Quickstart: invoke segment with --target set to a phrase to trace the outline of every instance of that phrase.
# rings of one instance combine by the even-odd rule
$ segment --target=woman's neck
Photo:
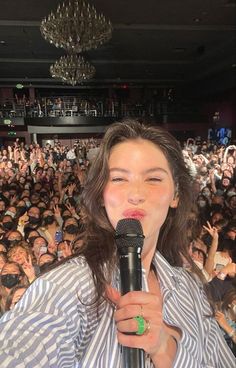
[[[155,239],[151,238],[149,239],[145,239],[145,240],[141,257],[142,261],[142,265],[144,268],[146,272],[147,278],[149,274],[151,269],[151,265],[153,260],[154,255],[156,251],[157,238]]]

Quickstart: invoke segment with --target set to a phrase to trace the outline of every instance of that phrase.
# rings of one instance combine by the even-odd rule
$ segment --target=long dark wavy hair
[[[106,132],[98,154],[90,168],[82,195],[82,212],[85,224],[85,235],[84,244],[80,250],[79,253],[84,255],[92,271],[97,292],[99,297],[103,296],[106,285],[111,279],[112,272],[117,261],[116,252],[116,248],[114,240],[114,230],[108,219],[103,203],[103,192],[109,177],[108,161],[112,148],[119,143],[131,140],[143,139],[152,142],[160,149],[167,159],[173,178],[175,187],[176,195],[179,199],[178,208],[170,208],[165,221],[160,230],[159,236],[156,248],[172,266],[183,266],[183,259],[187,260],[192,264],[188,251],[188,241],[187,236],[188,218],[191,210],[192,202],[191,178],[184,162],[180,145],[172,135],[162,128],[155,126],[148,126],[134,120],[124,120],[126,121],[112,124]]]

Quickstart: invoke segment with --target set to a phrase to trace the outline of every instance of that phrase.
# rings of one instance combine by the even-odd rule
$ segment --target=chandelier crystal
[[[57,78],[68,84],[70,84],[73,86],[92,78],[95,73],[95,67],[87,62],[82,56],[78,56],[74,54],[63,56],[53,64],[50,67],[50,72],[53,78]]]
[[[69,52],[80,53],[97,47],[110,39],[112,34],[112,27],[111,22],[106,20],[103,14],[98,14],[93,6],[88,5],[82,0],[73,0],[65,4],[59,5],[55,13],[51,12],[48,17],[42,20],[40,28],[42,34],[45,39],[59,48],[63,48]]]

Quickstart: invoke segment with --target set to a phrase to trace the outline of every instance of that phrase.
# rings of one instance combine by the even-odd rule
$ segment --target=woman
[[[199,194],[197,198],[198,213],[200,218],[200,222],[203,224],[204,224],[208,221],[210,217],[210,213],[211,209],[209,199],[205,196],[203,194]]]
[[[58,260],[61,260],[72,255],[72,247],[70,242],[65,240],[58,244],[57,252],[57,256]]]
[[[75,257],[37,279],[12,312],[7,313],[3,320],[0,349],[0,363],[5,367],[16,366],[21,363],[29,368],[36,367],[43,357],[45,367],[121,368],[122,354],[121,346],[144,349],[145,353],[145,367],[183,368],[212,367],[231,368],[234,364],[233,356],[226,345],[213,316],[201,285],[194,276],[182,268],[183,258],[193,265],[187,249],[186,231],[191,204],[190,177],[183,161],[181,150],[176,140],[168,133],[158,128],[148,128],[133,121],[115,124],[109,127],[99,152],[89,172],[83,195],[83,211],[86,233],[79,257]],[[121,297],[119,290],[119,275],[114,234],[118,221],[123,218],[134,218],[140,220],[145,237],[142,255],[143,279],[143,291],[132,291]],[[14,333],[14,346],[17,352],[10,351],[11,334],[10,327],[14,323],[18,328],[19,338]],[[23,311],[31,310],[33,317],[27,317],[27,322],[31,332],[27,331]],[[137,316],[143,320],[144,329],[137,320]],[[27,341],[27,353],[24,345],[22,341]]]
[[[55,248],[55,253],[56,251],[56,246],[58,242],[62,240],[62,233],[61,229],[62,221],[59,208],[56,205],[54,213],[52,210],[45,210],[42,215],[42,226],[38,230],[41,236],[45,238],[50,246],[50,247]]]
[[[32,248],[33,254],[36,259],[37,265],[39,260],[39,259],[42,254],[47,253],[48,249],[48,244],[47,240],[43,237],[41,236],[39,236],[35,238],[32,243]]]
[[[15,262],[20,265],[23,269],[28,279],[28,282],[31,283],[35,280],[36,276],[36,272],[37,272],[32,262],[33,258],[33,255],[31,249],[29,249],[26,242],[22,241],[15,245],[8,251],[7,256],[9,260]]]
[[[13,308],[15,305],[21,298],[24,293],[27,289],[28,286],[20,285],[13,287],[10,292],[7,298],[6,303],[6,311],[13,309]]]
[[[80,224],[80,227],[78,221],[76,218],[70,217],[66,219],[63,224],[63,240],[73,243],[75,239],[79,236],[80,233],[82,228]]]
[[[4,265],[1,271],[0,276],[0,315],[4,313],[6,310],[6,301],[9,294],[11,290],[14,286],[23,284],[27,284],[27,278],[21,266],[18,264],[14,262],[9,261],[4,264]]]

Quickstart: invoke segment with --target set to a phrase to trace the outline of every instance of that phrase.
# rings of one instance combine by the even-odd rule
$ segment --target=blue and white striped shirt
[[[79,257],[71,260],[37,279],[30,287],[12,311],[5,313],[0,322],[0,368],[121,368],[121,350],[116,337],[116,328],[113,317],[113,310],[111,305],[105,301],[97,309],[93,303],[95,295],[95,291],[90,269],[83,258]],[[160,282],[163,299],[163,317],[167,324],[178,327],[182,330],[182,334],[173,368],[231,368],[235,366],[235,359],[227,346],[215,320],[211,316],[211,310],[202,287],[182,268],[171,267],[160,254],[157,252],[153,261]],[[119,271],[114,272],[113,286],[119,289]],[[147,281],[143,270],[143,290],[148,290]],[[146,368],[150,368],[154,365],[146,355]]]

